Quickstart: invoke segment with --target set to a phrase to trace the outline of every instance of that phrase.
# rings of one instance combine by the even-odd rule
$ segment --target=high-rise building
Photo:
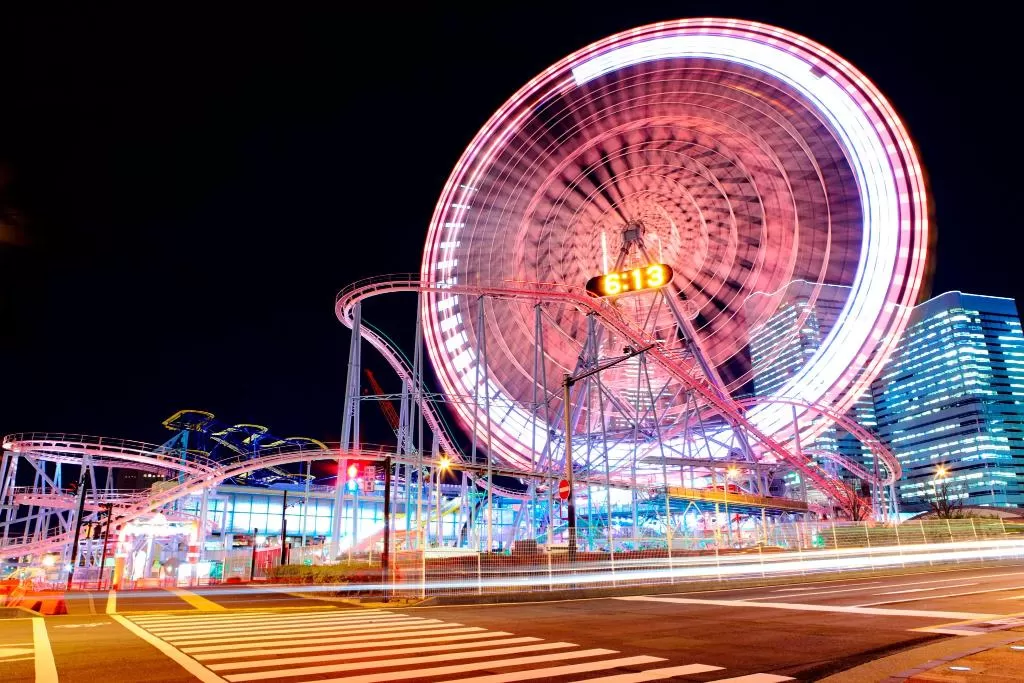
[[[1014,300],[949,291],[917,306],[912,313],[911,320],[888,363],[871,387],[878,436],[897,456],[904,470],[896,489],[903,511],[925,511],[942,496],[966,505],[995,506],[1024,506],[1024,337]]]
[[[751,332],[749,345],[754,377],[753,386],[755,395],[765,397],[777,393],[789,378],[800,370],[819,348],[831,330],[839,321],[843,306],[849,296],[850,287],[838,285],[818,285],[799,280],[792,282],[782,293],[777,310],[763,325]],[[832,460],[820,457],[822,453],[843,453],[844,448],[853,448],[843,439],[849,435],[834,426],[830,426],[808,443],[801,444],[802,450],[825,468],[839,475],[844,473]],[[797,473],[790,473],[786,478],[791,496],[801,489]],[[826,499],[819,493],[812,490],[809,495],[812,502],[824,503]]]

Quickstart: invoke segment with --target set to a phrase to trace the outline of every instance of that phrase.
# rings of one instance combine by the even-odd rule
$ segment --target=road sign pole
[[[252,545],[252,550],[250,566],[250,583],[255,579],[256,559],[257,540],[258,534],[258,528],[253,528]]]
[[[103,575],[109,540],[109,537],[112,515],[113,502],[108,502],[103,505],[106,509],[107,518],[103,538],[103,547],[101,555],[101,560],[99,568],[99,574],[97,590],[102,590],[103,584]]]
[[[567,511],[568,546],[568,557],[570,562],[575,562],[577,551],[576,524],[576,516],[573,483],[571,408],[571,389],[573,382],[572,376],[565,374],[563,384],[563,409],[565,425],[565,477],[568,484]]]
[[[383,591],[383,602],[388,602],[388,592],[390,549],[391,485],[391,459],[390,455],[386,455],[384,459],[384,490],[383,513],[384,528],[383,531],[383,549],[381,559]]]
[[[287,531],[287,527],[286,510],[288,505],[287,502],[287,490],[283,490],[283,494],[281,523],[281,532],[280,536],[281,540],[281,544],[280,563],[282,566],[287,564],[287,549],[286,545]]]

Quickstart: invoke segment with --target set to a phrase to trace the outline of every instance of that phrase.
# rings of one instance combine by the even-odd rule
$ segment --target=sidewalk
[[[951,638],[888,656],[822,679],[822,683],[948,683],[979,682],[1018,683],[1024,680],[1024,626],[1011,629],[984,633],[977,636]]]
[[[950,660],[926,662],[918,673],[913,673],[905,679],[909,683],[940,682],[956,683],[969,681],[1014,682],[1024,680],[1024,629],[1007,632],[1007,636],[1016,640],[992,647],[981,647]],[[896,677],[891,680],[902,680]]]

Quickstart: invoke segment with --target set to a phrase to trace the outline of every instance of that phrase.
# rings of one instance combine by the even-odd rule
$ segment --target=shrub
[[[343,562],[338,564],[309,566],[303,565],[283,565],[274,567],[270,570],[269,577],[272,581],[293,583],[316,584],[331,584],[335,583],[364,584],[380,582],[382,578],[382,572],[379,566],[369,564],[365,562]]]

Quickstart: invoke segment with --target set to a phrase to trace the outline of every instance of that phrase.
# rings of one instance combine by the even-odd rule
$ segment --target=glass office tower
[[[908,329],[885,368],[871,387],[878,436],[893,450],[904,467],[897,493],[902,511],[925,511],[940,495],[968,505],[991,506],[1024,506],[1024,338],[1014,300],[949,291],[914,308]]]

